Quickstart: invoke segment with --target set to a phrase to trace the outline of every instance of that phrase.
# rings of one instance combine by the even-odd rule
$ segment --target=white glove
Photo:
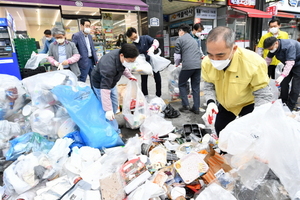
[[[279,86],[281,82],[282,82],[285,77],[281,75],[281,76],[278,77],[275,82],[277,87],[278,86]]]
[[[107,111],[105,114],[106,119],[110,121],[114,120],[115,118],[113,111]]]
[[[64,69],[62,64],[60,63],[58,66],[57,70],[63,70]]]
[[[154,46],[151,46],[148,50],[148,54],[153,54],[155,50]]]
[[[60,63],[56,61],[54,61],[54,65],[57,67],[58,67]]]
[[[212,119],[214,113],[217,114],[218,112],[218,108],[216,104],[212,102],[208,104],[205,115],[207,120],[209,124],[212,124],[213,117]]]

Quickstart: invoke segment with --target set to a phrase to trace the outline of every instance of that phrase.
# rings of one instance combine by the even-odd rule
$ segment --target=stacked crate
[[[27,60],[30,58],[33,51],[37,53],[38,52],[37,50],[36,43],[34,38],[23,39],[15,38],[14,40],[16,52],[17,52],[18,63],[21,70],[25,67]]]

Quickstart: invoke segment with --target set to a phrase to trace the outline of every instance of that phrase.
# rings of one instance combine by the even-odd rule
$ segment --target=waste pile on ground
[[[287,111],[280,101],[258,107],[250,114],[234,121],[225,128],[217,139],[210,124],[184,124],[180,127],[174,127],[171,121],[164,120],[164,111],[167,106],[161,98],[154,98],[148,104],[135,83],[129,86],[135,91],[123,98],[123,105],[128,103],[127,122],[129,128],[139,128],[137,135],[124,143],[118,134],[105,119],[105,114],[100,103],[89,86],[79,82],[72,72],[64,70],[36,75],[20,81],[12,76],[1,75],[0,92],[0,150],[10,165],[6,165],[3,174],[4,185],[0,189],[1,199],[48,200],[66,199],[79,200],[165,200],[170,199],[219,200],[257,199],[272,200],[295,199],[300,198],[300,160],[298,154],[300,150],[300,113]],[[219,155],[220,150],[229,154]]]

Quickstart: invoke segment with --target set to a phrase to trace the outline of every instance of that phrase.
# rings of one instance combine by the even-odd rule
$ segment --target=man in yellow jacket
[[[267,74],[267,65],[265,60],[254,52],[243,48],[239,48],[235,43],[235,35],[232,29],[220,26],[211,30],[206,39],[207,55],[202,62],[202,77],[204,81],[204,92],[207,103],[206,116],[207,119],[215,113],[217,112],[215,124],[216,132],[218,136],[220,132],[229,123],[234,120],[237,116],[243,116],[253,111],[254,106],[258,106],[271,101],[272,94],[268,85],[269,81],[269,78]],[[217,101],[219,104],[217,107]]]
[[[257,46],[257,50],[256,51],[258,54],[264,58],[266,58],[269,52],[269,50],[268,49],[264,49],[263,46],[265,39],[271,37],[275,37],[278,39],[289,39],[288,33],[279,29],[281,26],[280,20],[278,19],[272,19],[269,23],[269,32],[265,34],[261,37]],[[281,63],[276,57],[273,57],[272,61],[268,67],[268,75],[273,79],[275,79],[275,69],[278,64]]]

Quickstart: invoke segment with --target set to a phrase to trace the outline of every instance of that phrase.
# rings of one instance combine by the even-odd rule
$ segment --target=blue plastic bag
[[[86,145],[81,136],[79,131],[76,131],[72,132],[64,136],[65,139],[66,137],[69,138],[73,139],[75,141],[68,147],[72,150],[73,147],[77,146],[79,148],[83,146],[87,146]]]
[[[8,160],[15,160],[21,155],[24,153],[37,152],[42,152],[47,154],[52,148],[54,144],[54,142],[48,140],[43,136],[38,133],[32,132],[30,132],[23,135],[17,137],[10,141],[9,140],[10,146],[10,147],[8,151],[5,156],[7,161]]]
[[[83,87],[76,86],[76,92],[71,86],[63,85],[58,85],[52,89],[52,93],[56,95],[58,100],[60,101],[67,110],[70,116],[80,129],[80,134],[85,144],[91,147],[96,148],[110,147],[119,146],[123,146],[124,143],[118,134],[105,119],[105,113],[99,101],[96,97],[92,90],[89,86]]]

